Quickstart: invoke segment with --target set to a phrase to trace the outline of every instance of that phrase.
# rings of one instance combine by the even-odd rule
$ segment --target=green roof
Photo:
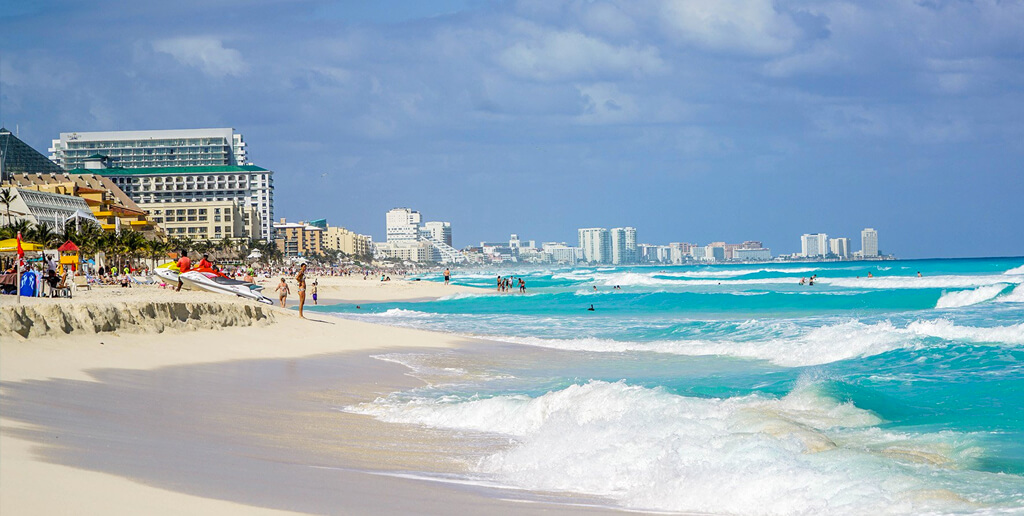
[[[249,165],[245,166],[229,166],[219,165],[217,166],[189,166],[167,167],[150,167],[132,168],[114,167],[102,169],[94,169],[78,168],[68,171],[74,174],[95,174],[104,176],[142,175],[155,174],[163,175],[178,174],[194,174],[234,172],[264,172],[268,170],[261,167]]]

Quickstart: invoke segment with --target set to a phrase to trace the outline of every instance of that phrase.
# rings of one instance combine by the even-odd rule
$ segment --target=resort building
[[[395,208],[388,211],[386,215],[386,243],[407,242],[414,242],[418,240],[420,236],[420,230],[421,216],[419,212],[406,208]]]
[[[181,203],[183,209],[193,209],[187,204],[223,202],[238,204],[245,219],[242,227],[248,228],[256,224],[260,230],[245,237],[267,241],[271,241],[273,233],[273,172],[257,166],[194,166],[139,168],[108,167],[105,158],[93,157],[85,161],[85,167],[71,170],[71,174],[93,174],[108,178],[132,200],[145,210],[147,206]]]
[[[349,256],[368,256],[372,254],[372,237],[355,233],[343,227],[336,227],[327,225],[324,229],[322,246],[326,249],[338,251],[342,252]]]
[[[98,154],[108,158],[112,166],[124,168],[145,168],[191,166],[239,166],[248,165],[246,147],[241,134],[236,134],[232,128],[127,131],[81,132],[60,133],[60,138],[52,141],[52,146],[49,150],[51,160],[65,170],[84,168],[86,159]]]
[[[817,233],[815,234],[804,234],[801,238],[801,256],[805,258],[818,257],[823,257],[829,253],[827,233]]]
[[[412,242],[392,243],[387,243],[375,246],[375,255],[380,257],[412,262],[442,262],[442,258],[436,247],[427,241],[410,241]]]
[[[611,263],[615,265],[637,263],[637,248],[636,227],[625,227],[623,228],[613,228],[609,231],[611,251]]]
[[[108,178],[92,174],[74,174],[61,171],[57,173],[21,173],[12,175],[9,183],[19,188],[80,197],[86,202],[93,218],[97,220],[105,231],[119,231],[125,227],[141,232],[148,238],[164,238],[164,233],[160,228],[149,216],[146,210],[135,203]]]
[[[250,207],[243,206],[233,201],[204,201],[185,203],[147,203],[139,205],[150,215],[152,219],[168,236],[178,238],[189,238],[195,240],[247,240],[260,233],[260,220]]]
[[[435,241],[441,242],[449,246],[452,246],[452,230],[450,222],[431,221],[424,224],[421,230],[425,237]]]
[[[98,223],[91,213],[89,206],[83,198],[74,196],[53,193],[24,188],[7,187],[0,189],[0,191],[12,191],[14,199],[9,206],[4,206],[2,215],[3,224],[8,224],[24,221],[39,225],[45,225],[56,231],[62,231],[67,223],[74,219],[87,220],[91,222]]]
[[[841,237],[839,238],[829,239],[829,249],[831,254],[842,259],[849,259],[851,255],[850,239],[845,237]]]
[[[582,228],[578,230],[579,246],[583,252],[584,261],[589,263],[602,264],[611,263],[612,256],[611,239],[608,229],[604,228]]]
[[[375,245],[374,254],[387,258],[396,258],[404,260],[449,263],[462,263],[467,258],[459,251],[451,246],[451,225],[447,222],[430,222],[421,226],[422,218],[420,212],[407,208],[393,208],[386,213],[386,243]],[[433,251],[424,251],[420,249],[425,242]]]
[[[731,259],[742,261],[764,261],[771,260],[771,251],[767,248],[739,248],[733,250],[733,258]]]
[[[283,218],[277,223],[273,224],[276,236],[275,242],[279,250],[287,257],[299,257],[322,254],[323,250],[323,237],[325,229],[302,222],[290,223]]]
[[[861,233],[861,255],[865,258],[879,257],[878,236],[877,231],[872,228],[865,228]]]
[[[575,247],[569,246],[565,243],[561,242],[547,242],[542,244],[542,251],[551,255],[552,261],[562,264],[575,264],[583,260],[583,250],[579,247]]]

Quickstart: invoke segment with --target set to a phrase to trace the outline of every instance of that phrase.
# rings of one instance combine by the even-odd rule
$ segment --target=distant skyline
[[[399,205],[419,210],[427,220],[451,221],[456,247],[517,233],[525,240],[574,242],[577,228],[634,226],[642,243],[761,240],[776,254],[798,252],[804,232],[850,237],[856,250],[864,227],[878,229],[880,250],[903,258],[1024,255],[1024,30],[1024,3],[995,1],[657,0],[642,2],[587,0],[447,1],[186,0],[170,3],[44,0],[6,5],[0,15],[0,122],[43,154],[60,132],[233,127],[246,138],[250,161],[275,172],[275,215],[293,220],[322,218],[383,241],[385,212]]]

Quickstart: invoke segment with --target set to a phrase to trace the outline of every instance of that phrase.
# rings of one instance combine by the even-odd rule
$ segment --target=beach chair
[[[68,274],[65,274],[61,279],[60,283],[56,286],[52,288],[50,293],[50,297],[61,297],[72,298],[72,284],[68,284]]]
[[[74,287],[74,291],[84,287],[87,290],[91,290],[91,287],[88,276],[75,275],[73,278],[72,284]]]

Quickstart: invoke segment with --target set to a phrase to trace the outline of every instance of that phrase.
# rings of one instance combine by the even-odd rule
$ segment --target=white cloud
[[[198,68],[206,74],[213,77],[238,76],[247,72],[249,67],[238,50],[224,47],[221,40],[211,37],[182,37],[159,40],[152,43],[155,51],[169,54],[182,64]]]
[[[774,55],[790,51],[802,36],[800,29],[787,14],[776,11],[773,0],[690,0],[682,1],[666,0],[661,7],[660,17],[671,36],[711,50],[760,55]]]
[[[588,78],[604,78],[612,76],[637,76],[658,74],[666,71],[668,67],[660,57],[657,49],[651,46],[641,47],[635,45],[618,47],[578,32],[563,32],[545,31],[530,40],[516,43],[499,54],[498,61],[508,71],[518,76],[538,80],[570,80]]]

